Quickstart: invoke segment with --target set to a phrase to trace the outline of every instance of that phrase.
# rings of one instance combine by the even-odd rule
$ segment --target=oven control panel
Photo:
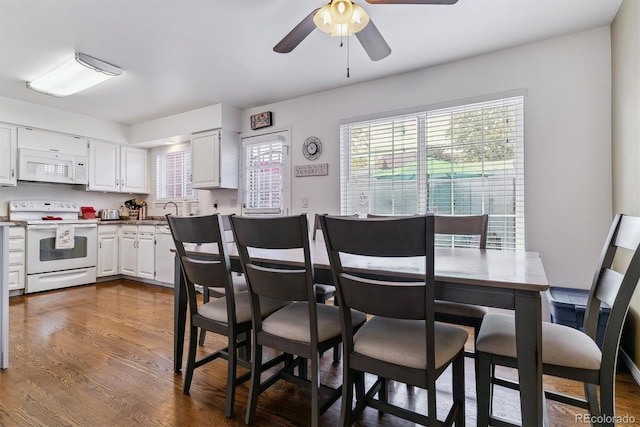
[[[9,202],[9,218],[13,221],[28,221],[41,220],[45,217],[55,217],[62,220],[78,220],[80,209],[78,202],[37,200],[22,200],[18,201],[13,201]]]
[[[28,200],[21,201],[13,201],[9,202],[9,210],[13,212],[79,212],[79,207],[76,202],[58,201]]]

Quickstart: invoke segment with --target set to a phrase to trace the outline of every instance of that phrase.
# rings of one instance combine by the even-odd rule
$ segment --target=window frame
[[[281,129],[268,132],[258,133],[247,135],[241,137],[240,181],[240,195],[242,214],[250,216],[271,215],[288,215],[291,207],[291,174],[290,129]],[[247,187],[248,171],[246,155],[246,148],[269,144],[275,141],[280,141],[282,144],[282,175],[281,206],[278,208],[247,208],[247,198],[248,194]]]
[[[198,201],[198,196],[197,189],[191,188],[191,196],[185,196],[183,192],[191,186],[191,166],[192,168],[190,144],[186,143],[185,144],[173,145],[153,151],[154,159],[153,165],[154,169],[154,178],[153,182],[155,187],[155,199],[156,203],[164,203],[170,201]],[[181,153],[189,157],[190,166],[188,170],[183,172],[182,196],[178,197],[160,197],[161,190],[158,186],[159,177],[158,158],[177,153]]]
[[[342,215],[360,214],[397,215],[423,214],[429,212],[444,214],[490,214],[489,236],[494,236],[494,241],[488,238],[488,247],[525,250],[524,207],[524,105],[526,92],[513,91],[494,96],[386,113],[375,116],[341,121],[340,132],[340,203]],[[437,171],[443,167],[451,174],[441,180],[440,188],[450,187],[450,206],[446,206],[440,211],[434,211],[442,197],[436,199]],[[476,160],[456,161],[456,153],[476,146],[480,154]],[[497,161],[488,157],[487,150],[502,143],[504,147],[504,154],[513,156]],[[462,191],[470,197],[459,209],[468,210],[456,212],[456,191]],[[450,156],[448,161],[435,160],[434,153],[448,148],[452,151],[440,153],[441,159]],[[494,127],[503,138],[494,140],[489,133]],[[452,121],[439,129],[435,124],[448,118]],[[469,131],[465,128],[471,124],[477,125],[478,119],[482,126]],[[513,182],[513,192],[496,193],[497,189],[510,189]],[[469,140],[459,139],[466,132],[474,137]],[[466,121],[456,122],[461,117]],[[464,151],[466,158],[472,157]]]

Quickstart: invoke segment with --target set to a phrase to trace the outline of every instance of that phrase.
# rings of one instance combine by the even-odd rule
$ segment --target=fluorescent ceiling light
[[[74,57],[58,68],[49,73],[42,76],[31,82],[27,82],[27,87],[38,92],[59,97],[64,97],[81,91],[96,85],[111,78],[122,74],[122,69],[82,53],[76,53]]]

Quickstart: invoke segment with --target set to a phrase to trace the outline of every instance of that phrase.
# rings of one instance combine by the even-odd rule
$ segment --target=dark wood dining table
[[[538,253],[523,251],[485,250],[461,248],[435,248],[436,298],[440,300],[514,310],[516,323],[516,338],[521,404],[522,425],[543,426],[542,347],[542,332],[541,293],[549,287],[542,261]],[[381,277],[390,276],[421,280],[424,273],[424,261],[400,262],[395,259],[378,259],[366,261],[362,258],[348,257],[342,263],[350,269]],[[179,261],[176,256],[174,324],[174,368],[176,372],[181,371],[187,312],[186,288],[180,269]],[[310,241],[316,279],[320,283],[332,283],[331,272],[324,240],[320,238]],[[303,264],[303,253],[287,251],[269,251],[253,249],[254,256],[271,265],[295,267]],[[210,246],[203,245],[193,248],[192,254],[208,258],[217,256]],[[242,271],[235,246],[230,243],[230,255],[233,271]]]

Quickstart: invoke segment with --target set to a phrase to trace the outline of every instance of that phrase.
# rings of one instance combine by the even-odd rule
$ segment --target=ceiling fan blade
[[[365,28],[355,34],[361,44],[367,53],[371,60],[376,61],[380,60],[388,56],[392,51],[371,19]]]
[[[431,4],[450,5],[454,4],[459,0],[365,0],[371,4]]]
[[[273,49],[276,53],[289,53],[311,33],[316,27],[313,20],[314,16],[319,9],[319,8],[312,12],[305,18],[284,37]]]

